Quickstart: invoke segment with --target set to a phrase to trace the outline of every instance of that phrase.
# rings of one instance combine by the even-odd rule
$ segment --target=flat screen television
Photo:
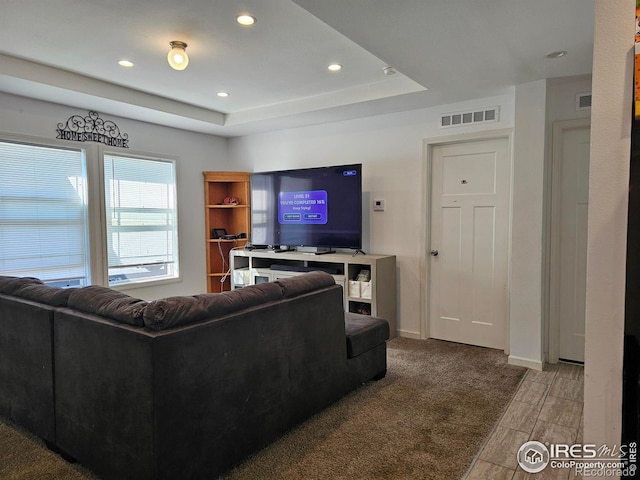
[[[339,248],[360,250],[362,246],[362,164],[357,164],[253,173],[251,177],[251,244],[255,246],[317,247],[326,249]]]

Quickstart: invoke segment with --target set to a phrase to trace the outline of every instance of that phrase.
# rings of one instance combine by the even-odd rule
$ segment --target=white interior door
[[[569,124],[566,128],[555,129],[555,133],[559,136],[554,157],[556,180],[554,184],[553,201],[555,205],[555,221],[551,231],[556,243],[556,249],[552,254],[552,272],[556,277],[551,284],[552,305],[556,306],[552,311],[551,325],[557,325],[559,330],[557,358],[584,362],[585,309],[586,295],[587,226],[590,148],[590,127],[584,123]]]
[[[431,228],[430,323],[430,337],[493,348],[505,349],[506,344],[508,245],[509,161],[508,138],[503,138],[434,146],[432,152]]]

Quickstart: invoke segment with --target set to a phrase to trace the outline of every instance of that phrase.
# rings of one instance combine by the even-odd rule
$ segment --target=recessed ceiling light
[[[551,59],[560,58],[566,55],[567,55],[568,52],[563,50],[559,51],[557,51],[551,52],[545,55],[546,57]]]
[[[256,18],[250,15],[244,14],[243,15],[239,15],[236,19],[237,23],[244,26],[250,26],[256,23]]]
[[[342,65],[335,63],[333,64],[331,64],[327,67],[329,71],[336,72],[341,70],[342,69]]]
[[[394,75],[394,74],[398,72],[392,67],[390,66],[385,66],[383,69],[383,73],[388,76]]]
[[[229,97],[229,93],[228,92],[220,91],[221,92],[217,92],[217,96],[222,97],[224,98]]]
[[[121,66],[124,67],[133,67],[134,65],[134,63],[128,60],[121,60],[117,63]]]

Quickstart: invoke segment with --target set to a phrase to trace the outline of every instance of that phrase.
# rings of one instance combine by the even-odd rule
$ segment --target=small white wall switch
[[[385,201],[382,199],[378,199],[373,201],[373,210],[376,211],[384,211],[385,209]]]

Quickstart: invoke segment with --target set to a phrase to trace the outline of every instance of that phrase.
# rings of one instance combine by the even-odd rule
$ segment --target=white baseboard
[[[418,339],[418,340],[422,339],[420,334],[421,333],[417,332],[402,330],[397,330],[396,332],[397,336],[402,337],[414,339]]]
[[[531,369],[541,371],[543,370],[544,362],[541,360],[537,360],[519,357],[514,356],[510,355],[508,358],[508,364],[512,365],[525,367]]]

